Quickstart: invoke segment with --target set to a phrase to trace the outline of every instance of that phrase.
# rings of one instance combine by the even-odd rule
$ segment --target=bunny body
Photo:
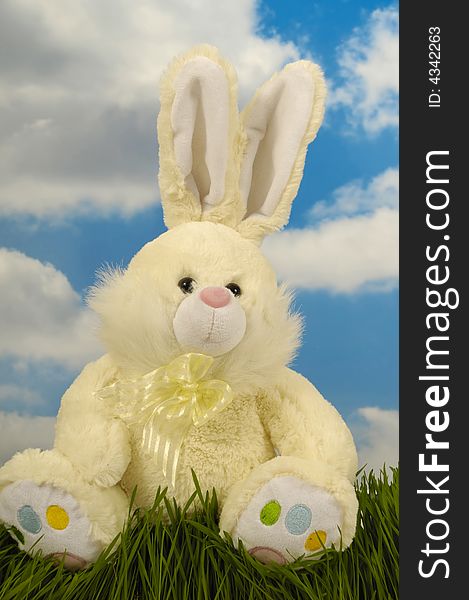
[[[222,510],[219,524],[261,560],[283,562],[304,553],[338,541],[340,527],[343,545],[349,545],[354,535],[357,505],[352,483],[358,462],[352,436],[338,413],[308,381],[287,367],[298,345],[301,319],[289,311],[290,297],[259,248],[262,237],[285,224],[300,181],[307,145],[313,139],[322,118],[324,95],[323,79],[318,68],[304,61],[291,64],[259,90],[239,121],[235,105],[235,77],[231,68],[212,47],[202,46],[174,62],[162,82],[162,104],[158,125],[160,145],[160,186],[168,231],[142,248],[125,270],[105,274],[90,296],[90,305],[101,318],[101,336],[109,353],[87,366],[64,395],[58,417],[54,450],[46,452],[31,449],[16,455],[0,469],[0,518],[26,531],[26,550],[45,532],[42,550],[50,554],[66,554],[70,569],[90,563],[119,530],[126,517],[128,496],[137,485],[137,505],[150,506],[159,485],[183,504],[193,492],[191,469],[195,471],[203,489],[216,488]],[[189,351],[213,357],[204,379],[220,381],[230,387],[230,402],[202,425],[191,424],[181,437],[175,481],[171,484],[160,460],[141,445],[142,430],[126,423],[116,404],[106,404],[99,392],[122,381],[137,380]]]

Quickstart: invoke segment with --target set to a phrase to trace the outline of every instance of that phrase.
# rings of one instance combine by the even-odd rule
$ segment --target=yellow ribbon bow
[[[198,428],[223,409],[232,401],[233,395],[231,387],[224,381],[212,379],[202,380],[213,363],[213,357],[195,353],[189,353],[180,356],[169,364],[146,374],[137,379],[127,380],[120,380],[96,392],[100,399],[112,402],[112,414],[119,417],[129,425],[143,428],[141,446],[146,453],[153,454],[166,479],[175,487],[178,459],[185,435],[192,424]]]

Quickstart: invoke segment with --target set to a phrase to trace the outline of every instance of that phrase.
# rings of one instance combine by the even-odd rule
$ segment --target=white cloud
[[[359,459],[359,466],[367,465],[367,470],[373,469],[377,474],[385,463],[388,467],[397,465],[399,458],[399,414],[397,410],[388,410],[377,407],[364,407],[357,410],[357,415],[359,420],[352,424],[352,429],[358,449]]]
[[[0,194],[3,194],[2,203],[5,214],[11,215],[32,214],[39,218],[57,219],[71,213],[75,216],[88,213],[106,216],[111,213],[116,212],[124,216],[128,216],[155,203],[158,198],[157,190],[143,184],[120,181],[117,177],[112,180],[94,182],[89,189],[85,191],[86,183],[77,181],[58,181],[52,182],[25,176],[17,180],[8,182],[0,186]],[[31,204],[31,198],[35,199],[34,205]],[[0,205],[0,217],[2,208]]]
[[[398,7],[392,6],[384,9],[378,9],[372,12],[366,24],[360,28],[356,28],[350,38],[340,47],[338,59],[342,83],[332,89],[329,100],[330,107],[344,106],[347,110],[349,121],[354,127],[360,125],[371,135],[389,127],[398,127],[398,93],[399,77],[398,66],[399,56]]]
[[[42,0],[3,0],[0,4],[0,104],[0,215],[27,214],[54,219],[75,212],[106,213],[114,209],[128,215],[157,200],[155,119],[157,114],[158,82],[163,70],[173,56],[201,42],[213,43],[236,65],[240,81],[240,95],[244,102],[257,85],[287,61],[298,58],[298,50],[294,44],[275,37],[266,38],[259,35],[255,0],[240,0],[236,2],[141,0],[137,3],[131,0],[63,0],[59,3]]]
[[[395,168],[389,168],[379,174],[366,184],[361,180],[352,181],[336,189],[332,195],[332,201],[328,202],[324,201],[317,202],[312,208],[310,213],[313,218],[322,219],[326,217],[335,217],[338,215],[350,215],[372,211],[380,207],[387,207],[391,209],[397,209],[399,197],[399,171]]]
[[[354,180],[334,190],[329,199],[316,202],[309,212],[315,224],[302,229],[287,229],[266,239],[263,246],[264,252],[272,262],[280,278],[294,287],[312,290],[324,289],[336,293],[353,293],[359,291],[388,291],[397,285],[398,273],[398,227],[399,173],[397,168],[388,168],[366,183],[362,180]]]
[[[32,416],[0,411],[0,466],[17,452],[29,448],[33,448],[50,449],[53,445],[54,436],[55,418],[53,417]]]
[[[38,391],[22,386],[11,383],[9,384],[0,384],[0,405],[13,401],[18,405],[28,406],[29,407],[43,404],[44,401]]]
[[[70,368],[75,368],[99,354],[100,349],[94,334],[95,318],[89,310],[82,305],[79,294],[73,289],[65,275],[49,264],[42,263],[17,251],[0,248],[0,328],[2,332],[0,339],[0,356],[31,360],[51,360]]]
[[[362,289],[389,290],[397,284],[398,270],[398,211],[383,206],[371,214],[349,217],[345,217],[323,222],[316,228],[288,229],[271,236],[264,242],[263,251],[271,261],[280,278],[296,288],[304,288],[312,290],[323,289],[339,293],[352,293]]]

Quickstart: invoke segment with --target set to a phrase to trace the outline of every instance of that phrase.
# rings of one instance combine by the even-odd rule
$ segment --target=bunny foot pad
[[[240,538],[250,554],[264,563],[273,562],[284,564],[304,555],[313,554],[340,541],[340,531],[342,512],[338,503],[331,494],[294,476],[280,476],[272,479],[267,483],[254,495],[246,509],[239,518],[233,534],[235,544]]]
[[[0,520],[8,526],[14,526],[24,535],[24,543],[18,540],[21,549],[29,552],[33,545],[32,552],[41,550],[44,556],[51,556],[59,562],[63,559],[65,567],[70,570],[82,569],[95,560],[102,549],[102,545],[91,538],[91,522],[82,512],[75,498],[61,489],[48,485],[38,485],[30,481],[19,481],[6,486],[0,494]]]

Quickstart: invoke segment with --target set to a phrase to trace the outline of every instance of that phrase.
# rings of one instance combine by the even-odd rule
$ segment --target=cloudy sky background
[[[87,361],[103,352],[93,335],[94,319],[82,301],[97,269],[105,263],[124,265],[143,244],[164,230],[156,180],[157,156],[155,124],[158,107],[157,84],[163,69],[173,56],[202,41],[216,45],[238,70],[241,107],[259,84],[292,59],[312,58],[324,67],[329,86],[328,110],[325,123],[307,157],[305,173],[288,228],[265,241],[264,248],[282,278],[298,288],[296,305],[306,317],[306,330],[302,350],[294,365],[339,409],[355,434],[361,462],[376,467],[397,462],[398,424],[397,369],[398,297],[398,146],[397,142],[398,44],[396,5],[372,0],[283,1],[147,0],[3,0],[0,4],[0,464],[18,450],[27,447],[47,447],[52,444],[54,420],[62,394]]]

